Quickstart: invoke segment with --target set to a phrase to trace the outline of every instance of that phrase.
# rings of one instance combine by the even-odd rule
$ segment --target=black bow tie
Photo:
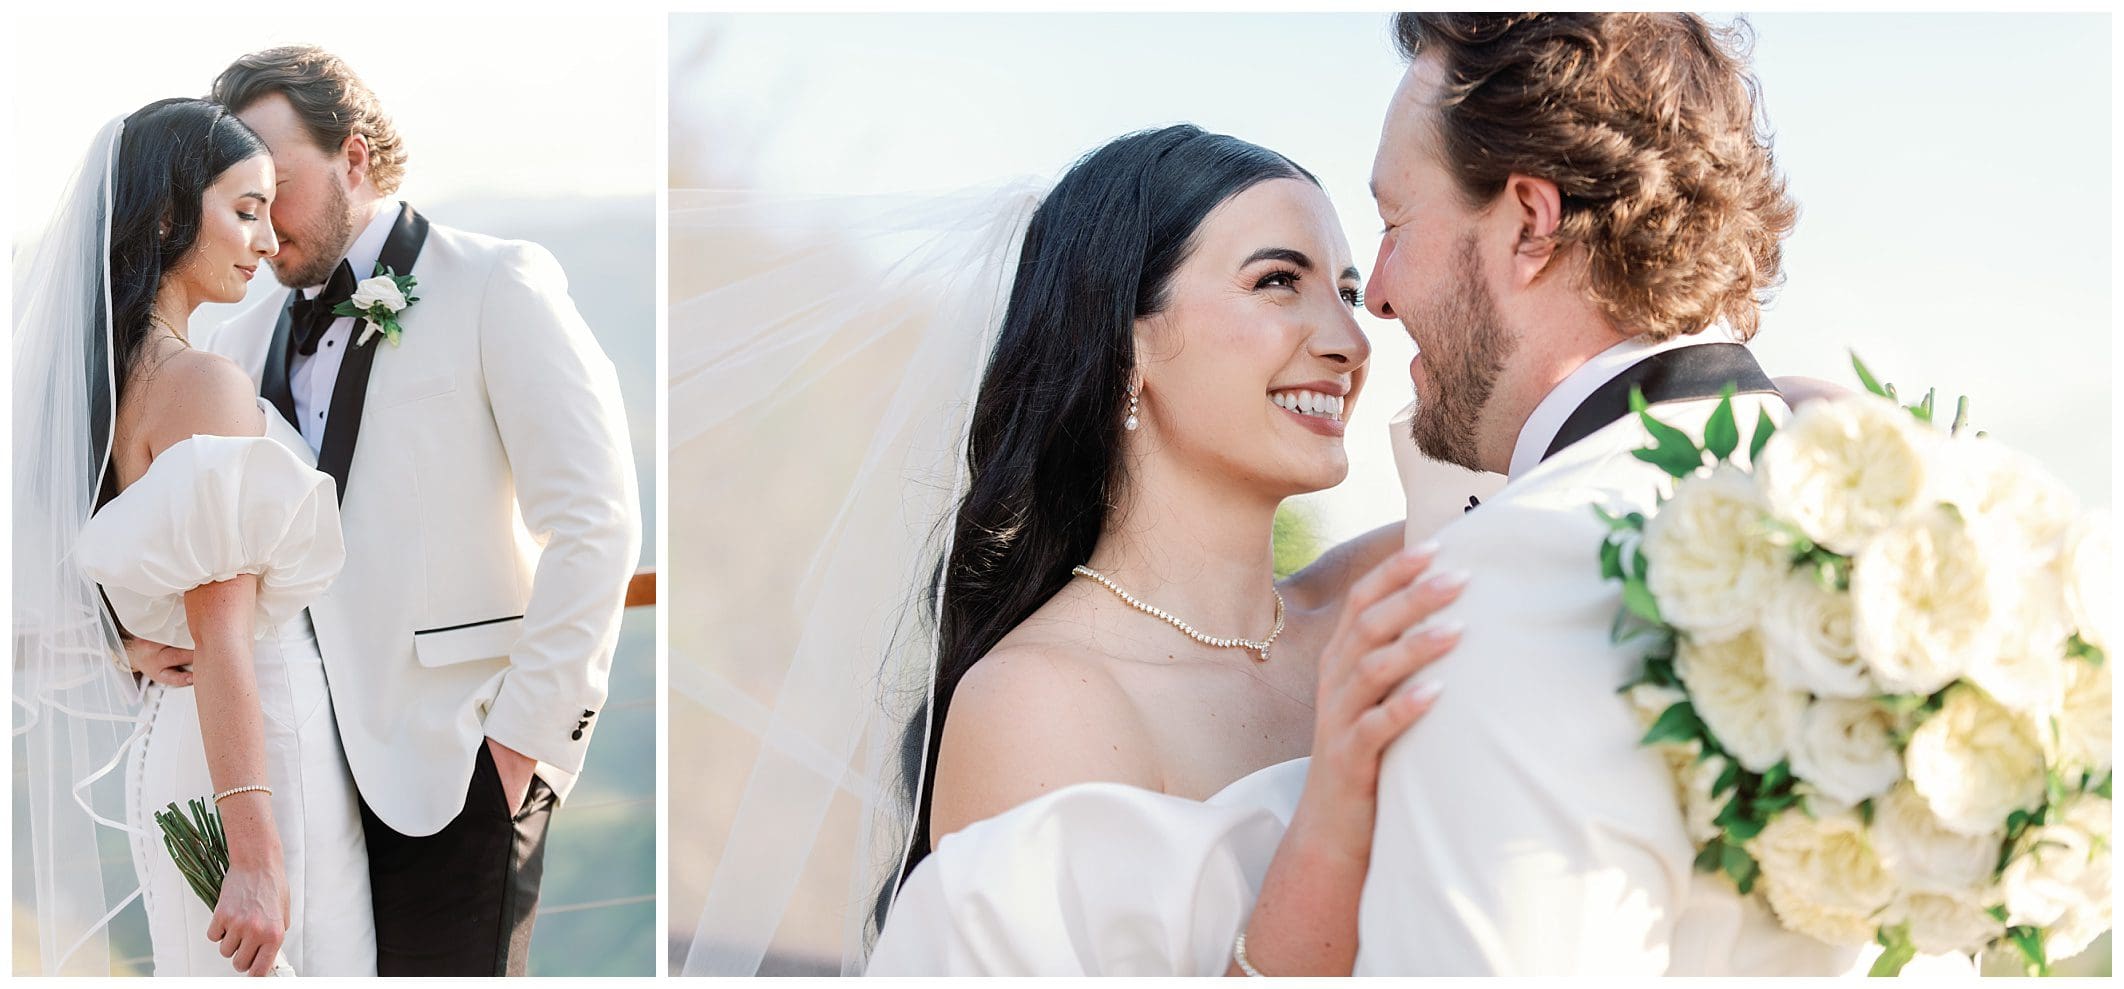
[[[356,280],[350,265],[343,259],[315,298],[305,299],[298,292],[291,307],[291,326],[298,353],[305,356],[314,354],[324,333],[338,317],[332,311],[337,305],[350,299],[356,288]]]

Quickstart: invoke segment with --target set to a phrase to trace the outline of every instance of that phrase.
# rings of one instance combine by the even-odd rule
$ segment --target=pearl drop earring
[[[1129,394],[1128,414],[1123,425],[1126,430],[1133,431],[1139,428],[1138,407],[1138,394],[1132,390]]]

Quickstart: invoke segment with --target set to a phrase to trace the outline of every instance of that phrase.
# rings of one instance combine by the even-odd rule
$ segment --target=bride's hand
[[[231,865],[207,930],[207,940],[219,943],[220,954],[231,960],[235,970],[253,976],[266,976],[271,972],[286,934],[289,914],[289,893],[280,850],[275,841],[272,848],[231,847]],[[263,799],[242,794],[236,799]]]
[[[137,638],[127,637],[124,642],[130,668],[151,680],[174,688],[191,686],[194,681],[190,666],[194,657],[193,651]]]
[[[1460,640],[1458,622],[1430,620],[1436,611],[1458,598],[1467,578],[1464,574],[1425,574],[1436,552],[1435,545],[1398,552],[1353,586],[1334,632],[1320,658],[1317,712],[1312,766],[1306,788],[1314,803],[1313,826],[1327,825],[1341,851],[1360,862],[1368,858],[1380,763],[1384,749],[1437,701],[1434,685],[1403,686],[1413,674],[1441,657]]]

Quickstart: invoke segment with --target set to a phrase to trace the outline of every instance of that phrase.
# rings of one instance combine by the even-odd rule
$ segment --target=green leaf
[[[1627,609],[1642,620],[1656,624],[1664,624],[1656,601],[1642,579],[1633,578],[1626,581],[1624,589],[1624,603]]]
[[[2030,976],[2047,977],[2050,973],[2041,937],[2041,931],[2035,927],[2023,925],[2007,929],[2007,936],[2021,952],[2026,966],[2026,974]]]
[[[1698,737],[1703,732],[1703,725],[1689,701],[1680,701],[1668,707],[1659,717],[1641,740],[1640,745],[1652,745],[1670,742],[1685,742]]]
[[[1611,539],[1603,542],[1600,552],[1601,570],[1604,579],[1613,580],[1620,580],[1624,578],[1621,543]]]
[[[1858,810],[1863,824],[1870,827],[1873,823],[1875,811],[1872,798],[1868,798],[1858,803]]]
[[[1758,459],[1763,449],[1777,428],[1765,409],[1759,409],[1758,418],[1750,444],[1749,457],[1751,463]]]
[[[1893,398],[1892,394],[1888,389],[1884,388],[1853,350],[1851,356],[1853,367],[1863,387],[1869,392],[1877,396]]]
[[[1868,972],[1869,977],[1892,977],[1898,975],[1904,966],[1915,957],[1916,949],[1910,939],[1908,924],[1902,924],[1891,928],[1885,927],[1878,930],[1877,941],[1885,949]]]
[[[2100,648],[2088,642],[2076,632],[2069,640],[2067,653],[2068,657],[2087,662],[2099,668],[2106,660],[2106,653]]]
[[[1763,775],[1759,790],[1767,792],[1776,790],[1783,784],[1789,781],[1791,777],[1791,769],[1788,761],[1781,760],[1766,771]]]
[[[2094,788],[2093,792],[2105,799],[2111,799],[2112,789],[2112,779],[2113,773],[2106,773],[2098,786]]]
[[[1718,839],[1713,839],[1699,853],[1696,857],[1693,864],[1695,871],[1709,873],[1720,871],[1723,858],[1724,843]]]
[[[1704,448],[1719,462],[1727,461],[1738,446],[1739,434],[1732,406],[1732,400],[1737,388],[1729,382],[1721,392],[1721,400],[1706,425],[1704,435]]]
[[[1745,895],[1751,892],[1759,871],[1757,863],[1744,849],[1728,841],[1722,852],[1721,866],[1726,875],[1733,880],[1741,893]]]
[[[1711,792],[1714,798],[1720,796],[1738,784],[1741,768],[1737,762],[1728,760],[1724,769],[1716,779]]]

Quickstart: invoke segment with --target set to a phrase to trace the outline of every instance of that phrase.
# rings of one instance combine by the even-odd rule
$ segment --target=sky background
[[[411,153],[401,196],[438,223],[546,246],[569,276],[569,294],[620,373],[645,527],[644,563],[654,562],[656,246],[661,15],[448,17],[387,13],[388,30],[370,30],[352,16],[279,18],[259,10],[231,10],[224,16],[23,17],[14,20],[12,244],[19,256],[41,229],[97,128],[157,98],[202,94],[229,60],[250,51],[291,43],[320,43],[349,62],[391,113]],[[633,609],[624,618],[600,728],[578,785],[553,821],[530,967],[533,975],[653,975],[655,954],[656,626],[653,609]],[[147,952],[143,918],[136,904],[113,924],[114,956],[139,969]],[[17,923],[16,967],[32,965],[35,943]],[[106,840],[110,873],[130,871],[122,842]],[[253,300],[280,291],[268,276],[251,283]],[[18,902],[31,881],[29,868],[14,869]],[[16,863],[25,863],[28,829],[16,830]],[[26,820],[25,788],[16,776],[17,820]],[[207,306],[194,319],[208,326],[227,314]]]
[[[1787,283],[1765,315],[1754,348],[1772,374],[1806,374],[1851,384],[1847,347],[1888,380],[1972,396],[1975,423],[2040,458],[2086,499],[2110,498],[2111,32],[2108,15],[1754,14],[1754,57],[1779,164],[1803,213],[1785,248]],[[1127,131],[1183,120],[1284,152],[1323,179],[1362,269],[1370,270],[1380,224],[1365,187],[1384,109],[1402,71],[1384,14],[932,15],[743,15],[677,15],[670,26],[673,186],[737,185],[784,191],[857,193],[953,189],[1026,174],[1055,177],[1080,155]],[[1397,325],[1361,318],[1374,345],[1373,372],[1348,434],[1353,474],[1340,488],[1305,498],[1331,536],[1347,536],[1400,516],[1403,506],[1385,438],[1385,419],[1409,401],[1409,343]]]

